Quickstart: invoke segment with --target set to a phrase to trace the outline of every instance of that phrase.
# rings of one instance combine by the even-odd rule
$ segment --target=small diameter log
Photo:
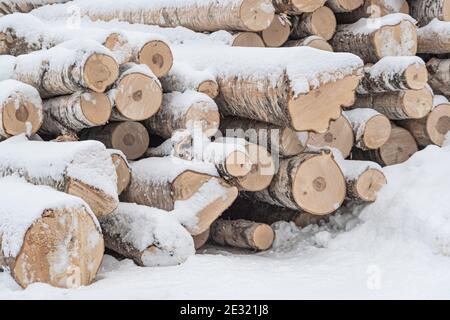
[[[364,68],[364,75],[357,90],[358,94],[368,94],[388,92],[392,91],[411,90],[419,90],[424,89],[428,81],[428,73],[425,64],[422,59],[415,57],[385,57],[374,65],[369,65]]]
[[[300,15],[300,14],[313,12],[321,7],[325,4],[326,0],[272,0],[274,7],[275,5],[276,12],[281,13],[285,13],[291,15]]]
[[[198,69],[210,68],[216,72],[220,93],[216,101],[223,116],[234,116],[266,122],[285,127],[290,127],[297,131],[312,131],[323,132],[328,129],[329,121],[338,118],[341,112],[341,106],[351,106],[354,102],[354,91],[359,82],[359,74],[361,60],[353,55],[338,55],[330,52],[320,51],[305,47],[293,48],[279,48],[271,50],[260,48],[206,47],[199,50],[189,46],[179,46],[174,52],[176,61],[184,61]],[[309,73],[313,64],[317,69],[313,74]],[[328,63],[317,63],[324,60]],[[258,62],[253,58],[258,56]]]
[[[354,23],[363,18],[377,18],[388,15],[388,14],[399,13],[409,14],[409,10],[410,8],[408,2],[405,0],[363,0],[364,4],[355,10],[348,12],[339,12],[335,11],[337,18],[339,24],[349,24]]]
[[[193,91],[187,91],[183,93],[177,92],[164,94],[161,110],[152,117],[144,122],[145,125],[150,132],[167,139],[171,137],[176,130],[186,129],[192,132],[199,130],[209,137],[215,135],[218,129],[220,122],[220,115],[216,103],[208,95]]]
[[[300,16],[293,16],[291,19],[292,28],[291,29],[291,35],[290,35],[292,39],[300,39],[309,36],[313,35],[322,37],[326,40],[330,40],[333,36],[336,30],[337,23],[335,16],[333,12],[330,8],[324,6],[318,9],[311,13],[306,13]]]
[[[169,157],[164,158],[149,158],[132,163],[132,177],[130,185],[121,196],[122,201],[153,207],[172,212],[192,235],[198,235],[207,230],[210,226],[234,201],[238,194],[237,188],[229,186],[220,179],[213,164],[186,161]]]
[[[429,77],[429,84],[434,92],[448,96],[450,96],[450,59],[441,59],[433,58],[427,62],[427,66]]]
[[[360,149],[354,149],[352,155],[353,159],[358,160],[368,160],[373,161],[383,166],[389,166],[402,163],[408,160],[412,155],[418,151],[418,147],[414,137],[410,134],[408,130],[395,126],[392,129],[391,135],[388,141],[380,149],[374,150],[364,151]]]
[[[23,289],[34,283],[45,283],[59,288],[72,289],[92,284],[103,259],[104,243],[101,230],[96,218],[84,201],[76,197],[59,192],[47,187],[31,185],[20,179],[14,178],[0,179],[0,201],[2,205],[0,209],[0,232],[2,241],[0,241],[0,268],[11,273],[12,277]]]
[[[413,119],[419,119],[425,117],[431,110],[433,103],[433,94],[430,88],[428,87],[421,90],[406,90],[402,91],[381,93],[370,95],[359,95],[354,105],[354,108],[371,108],[383,114],[392,120]]]
[[[116,170],[117,180],[117,188],[119,196],[123,191],[127,188],[130,183],[131,179],[131,169],[130,165],[127,160],[125,155],[121,151],[112,149],[108,149],[108,151],[111,155],[112,160]]]
[[[97,216],[109,215],[118,205],[117,184],[115,169],[110,156],[103,145],[95,141],[83,142],[52,142],[30,141],[23,136],[19,136],[8,139],[0,144],[0,176],[6,176],[17,175],[24,178],[32,184],[49,186],[55,189],[81,198],[87,203]]]
[[[391,124],[389,119],[385,116],[372,109],[365,108],[363,109],[356,109],[349,111],[345,111],[344,115],[348,120],[353,130],[355,137],[355,147],[365,150],[372,150],[381,148],[389,139],[391,132]],[[343,154],[344,158],[348,158],[348,154]]]
[[[435,19],[443,21],[450,21],[450,1],[446,0],[417,0],[413,1],[409,1],[410,7],[410,12],[411,16],[415,18],[418,22],[420,26],[424,26],[431,22],[431,21]]]
[[[233,34],[232,43],[231,41],[231,46],[236,47],[264,47],[266,46],[262,38],[258,33],[252,32],[238,32]]]
[[[351,125],[347,118],[342,116],[336,120],[331,122],[328,131],[324,133],[316,133],[310,132],[307,142],[308,148],[314,150],[326,148],[334,148],[339,150],[346,159],[350,155],[354,142],[355,138],[353,130]],[[297,134],[302,135],[302,132]]]
[[[293,40],[287,41],[284,45],[284,47],[298,47],[305,46],[321,50],[332,52],[334,51],[331,45],[324,39],[320,37],[316,36],[311,36],[298,40]]]
[[[111,102],[106,94],[87,91],[85,92],[78,92],[71,95],[48,99],[44,101],[44,121],[39,133],[46,136],[75,135],[84,129],[103,125],[107,123],[111,115]]]
[[[134,204],[120,203],[116,211],[100,220],[105,240],[105,244],[107,248],[127,258],[132,259],[138,266],[149,267],[174,266],[184,262],[191,256],[195,254],[194,243],[190,234],[181,225],[176,219],[167,212],[162,210]]]
[[[260,33],[263,41],[267,47],[281,47],[289,38],[291,31],[291,24],[288,18],[284,15],[280,15],[276,14],[270,26],[266,29]]]
[[[333,12],[339,13],[346,12],[351,12],[359,8],[364,4],[364,0],[328,0],[326,4],[329,7],[333,10]]]
[[[17,12],[26,13],[31,11],[39,7],[53,4],[64,3],[69,2],[69,0],[27,0],[23,1],[11,0],[3,0],[0,4],[0,16],[4,15],[8,15]]]
[[[214,100],[219,94],[219,88],[215,77],[213,73],[207,70],[201,71],[196,70],[188,65],[181,63],[176,63],[167,76],[161,78],[161,81],[164,92],[184,92],[190,90],[199,92],[207,95]]]
[[[445,140],[446,135],[450,130],[450,104],[446,98],[442,96],[436,96],[434,102],[434,106],[430,114],[424,118],[416,120],[404,120],[397,122],[400,126],[405,128],[413,135],[420,147],[425,147],[431,144],[442,146]]]
[[[419,28],[417,32],[418,40],[418,53],[427,54],[446,54],[450,52],[450,22],[439,21],[438,19],[432,21],[424,27]]]
[[[148,157],[166,157],[171,156],[186,160],[192,161],[194,159],[193,140],[192,134],[186,130],[181,130],[175,132],[170,139],[167,140],[160,145],[154,148],[149,148],[144,156]]]
[[[272,247],[275,237],[275,231],[268,225],[245,220],[217,220],[212,226],[210,236],[213,241],[219,245],[252,250],[263,251],[270,249]]]
[[[345,199],[346,190],[344,177],[339,167],[333,159],[333,155],[329,152],[324,152],[320,154],[305,153],[295,157],[281,161],[279,171],[269,188],[261,192],[249,194],[253,199],[295,210],[305,211],[312,214],[319,215],[326,215],[335,211],[341,206]]]
[[[210,237],[210,229],[209,229],[204,232],[196,236],[193,236],[194,244],[195,249],[198,250],[202,248],[208,241]]]
[[[362,19],[353,24],[345,25],[339,25],[336,33],[330,43],[336,52],[350,52],[359,56],[367,63],[375,63],[382,58],[388,56],[414,56],[417,52],[417,38],[415,22],[410,16],[402,14],[395,14],[373,19]]]
[[[138,122],[115,122],[102,127],[97,127],[80,131],[80,138],[83,140],[96,140],[102,142],[107,148],[121,150],[129,160],[135,160],[143,156],[148,148],[150,143],[150,137],[145,127]]]
[[[6,138],[24,133],[30,136],[36,133],[41,126],[43,120],[42,101],[36,89],[23,83],[13,80],[6,80],[4,81],[0,81],[0,137]]]
[[[161,84],[149,68],[145,65],[138,65],[131,63],[121,65],[120,70],[120,75],[112,90],[108,94],[113,104],[113,110],[111,120],[116,121],[143,121],[153,116],[161,108],[163,94]]]

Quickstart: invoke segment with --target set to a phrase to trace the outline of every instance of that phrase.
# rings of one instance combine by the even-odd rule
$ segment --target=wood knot
[[[27,121],[29,117],[29,113],[26,107],[22,105],[20,105],[20,107],[16,110],[15,115],[16,119],[21,122],[25,122]]]
[[[125,135],[123,139],[123,143],[127,146],[131,146],[135,144],[135,139],[134,135],[133,135],[129,133]]]
[[[139,91],[134,92],[132,96],[133,100],[137,102],[141,101],[143,97],[143,93],[142,90],[137,90]]]
[[[325,178],[321,177],[317,177],[313,182],[313,187],[316,191],[321,192],[325,190],[327,186],[327,184]]]
[[[329,132],[325,134],[324,139],[326,143],[332,143],[334,140],[334,135],[331,133]]]
[[[156,54],[152,56],[152,63],[156,65],[160,68],[162,68],[164,64],[164,60],[163,56],[159,54]]]

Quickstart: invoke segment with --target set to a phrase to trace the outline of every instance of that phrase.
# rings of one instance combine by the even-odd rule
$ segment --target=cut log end
[[[232,45],[234,47],[265,47],[265,44],[263,40],[257,33],[251,32],[238,32],[234,37]]]
[[[420,90],[424,88],[428,81],[428,73],[427,69],[425,65],[411,65],[406,69],[405,74],[405,79],[407,84],[410,89],[415,90]]]
[[[24,288],[33,283],[39,282],[46,283],[55,287],[71,289],[92,284],[103,258],[104,246],[103,238],[91,216],[83,209],[67,209],[65,210],[47,210],[41,218],[27,231],[22,248],[11,271],[15,280]]]
[[[266,30],[262,31],[261,35],[264,42],[267,47],[281,47],[289,38],[291,30],[290,29],[290,25],[288,21],[276,14],[270,26]]]
[[[410,90],[406,91],[403,97],[403,106],[405,114],[411,119],[420,119],[426,116],[431,110],[433,103],[433,93],[427,88],[420,90]]]
[[[234,177],[243,177],[250,173],[252,169],[251,161],[249,157],[244,153],[239,151],[237,151],[232,153],[226,158],[225,165],[227,173]]]
[[[264,147],[254,144],[249,144],[245,147],[247,148],[247,152],[250,158],[250,162],[253,164],[250,172],[242,178],[238,178],[238,184],[241,189],[245,191],[255,192],[263,190],[267,188],[271,183],[276,172],[275,165],[274,161],[270,153]]]
[[[333,36],[336,31],[337,23],[336,18],[333,12],[330,8],[324,6],[320,8],[313,12],[311,17],[310,26],[311,30],[314,35],[319,36],[326,40],[330,40]]]
[[[199,85],[197,89],[198,92],[203,93],[210,97],[210,98],[215,99],[219,94],[219,87],[216,81],[208,80],[206,80]]]
[[[106,124],[110,118],[112,108],[111,103],[108,97],[104,93],[89,92],[81,95],[80,99],[80,103],[81,109],[86,119],[91,123],[98,126]]]
[[[32,135],[36,133],[42,125],[42,110],[32,103],[20,95],[17,99],[7,101],[2,111],[2,116],[3,128],[6,134],[12,136],[24,133]]]
[[[359,177],[355,187],[356,192],[360,199],[368,202],[372,202],[376,201],[378,192],[382,189],[381,188],[387,184],[386,176],[379,170],[374,169],[370,169],[366,171]]]
[[[240,17],[241,21],[246,28],[250,31],[258,32],[264,30],[269,27],[274,18],[274,12],[271,6],[272,6],[271,1],[265,0],[244,0],[241,5],[240,10]]]
[[[208,241],[210,236],[210,229],[209,229],[204,232],[196,236],[193,236],[194,244],[195,249],[198,250],[202,248]]]
[[[405,129],[398,127],[393,127],[392,130],[391,135],[388,141],[384,146],[380,148],[380,157],[384,165],[388,166],[402,163],[406,161],[414,154],[418,151],[418,147],[416,142],[413,136]]]
[[[387,56],[413,56],[417,54],[418,45],[417,36],[417,30],[415,25],[408,21],[402,21],[400,24],[392,26],[384,26],[375,32],[373,36],[373,43],[377,60]],[[386,36],[390,37],[389,43],[387,44]]]
[[[84,67],[84,81],[87,87],[93,91],[101,93],[105,91],[107,87],[114,83],[117,79],[119,74],[119,67],[115,59],[107,55],[101,54],[96,53],[91,55],[86,61]]]
[[[119,33],[113,32],[108,36],[103,44],[105,47],[112,51],[116,50],[119,48],[120,48],[127,44]]]
[[[308,13],[316,11],[318,9],[324,5],[325,1],[326,0],[294,0],[290,1],[296,12],[301,13]]]
[[[171,69],[173,65],[173,56],[172,52],[170,48],[165,42],[157,40],[158,41],[152,41],[148,43],[144,46],[139,54],[138,63],[147,65],[158,78],[164,77],[168,74]]]
[[[391,132],[391,124],[388,118],[383,115],[377,115],[368,120],[365,126],[365,129],[363,139],[364,146],[368,149],[377,149],[382,147],[388,140],[390,136]]]
[[[275,234],[272,228],[268,225],[264,224],[259,224],[255,229],[253,235],[252,242],[253,242],[256,249],[263,251],[267,250],[272,247],[275,238]]]
[[[111,134],[111,140],[112,148],[122,151],[126,156],[130,160],[135,160],[143,156],[148,148],[150,141],[149,135],[145,127],[141,124],[137,122],[124,122],[117,125],[113,130]]]
[[[127,188],[130,183],[131,179],[131,172],[129,167],[125,159],[121,156],[117,154],[113,154],[111,157],[116,169],[117,179],[117,187],[119,196],[126,188]]]
[[[332,52],[334,51],[332,46],[324,39],[317,38],[317,39],[312,40],[306,45],[312,48],[318,49],[320,50]]]
[[[450,105],[446,104],[436,106],[430,114],[427,120],[427,124],[426,125],[428,134],[430,138],[433,143],[439,146],[443,145],[447,134],[450,130]]]
[[[185,119],[186,127],[190,129],[196,128],[201,130],[205,136],[210,137],[216,134],[219,129],[220,125],[220,113],[216,110],[212,110],[208,107],[210,103],[204,102],[198,102],[193,104],[186,114]]]

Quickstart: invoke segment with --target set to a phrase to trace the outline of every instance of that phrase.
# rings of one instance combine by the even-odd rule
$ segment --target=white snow
[[[440,95],[435,95],[433,99],[433,106],[436,107],[443,104],[450,104],[449,100],[444,96]]]
[[[351,32],[357,34],[370,34],[375,31],[385,26],[394,26],[399,24],[403,21],[408,21],[416,25],[417,21],[413,18],[407,14],[399,13],[393,13],[381,17],[373,18],[362,18],[357,22],[352,24],[346,25],[342,25],[338,26],[338,30],[343,30]]]
[[[174,63],[174,64],[168,75],[161,79],[164,89],[169,92],[175,92],[173,91],[183,92],[187,90],[192,90],[196,91],[200,85],[204,82],[209,81],[216,81],[214,74],[208,70],[198,71],[186,64],[180,63]]]
[[[192,90],[188,90],[182,93],[180,92],[173,92],[164,94],[163,99],[162,107],[160,113],[169,113],[173,115],[174,119],[178,119],[184,116],[189,110],[192,107],[198,108],[201,107],[203,112],[212,111],[218,111],[218,108],[214,100],[205,94]]]
[[[370,169],[374,169],[382,171],[382,167],[378,164],[374,162],[368,161],[361,161],[347,160],[343,157],[341,152],[336,149],[332,149],[335,161],[341,169],[347,181],[355,180],[362,174],[366,171]]]

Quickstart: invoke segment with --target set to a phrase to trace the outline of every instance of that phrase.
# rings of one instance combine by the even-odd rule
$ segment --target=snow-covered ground
[[[278,238],[274,248],[269,252],[253,255],[209,247],[203,253],[190,258],[187,263],[176,267],[154,268],[138,268],[129,260],[120,262],[107,255],[97,281],[89,287],[73,290],[61,290],[38,283],[22,291],[6,273],[0,273],[0,299],[32,299],[36,298],[61,299],[108,299],[246,299],[353,298],[361,299],[376,298],[405,298],[409,299],[426,298],[450,298],[450,145],[443,148],[432,146],[416,154],[407,163],[384,169],[390,183],[381,193],[377,202],[363,209],[359,216],[355,214],[344,214],[333,219],[328,225],[300,230],[286,223],[276,225]]]

